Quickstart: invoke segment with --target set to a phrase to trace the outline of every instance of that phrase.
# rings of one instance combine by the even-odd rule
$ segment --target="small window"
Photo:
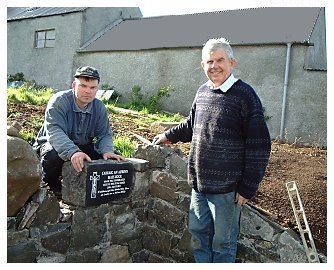
[[[52,30],[48,30],[38,31],[35,32],[35,48],[51,48],[55,46],[55,31],[53,28]]]

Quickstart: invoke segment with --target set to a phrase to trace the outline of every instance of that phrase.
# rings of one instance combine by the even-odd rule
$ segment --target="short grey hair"
[[[228,40],[224,38],[211,38],[213,39],[209,39],[204,45],[202,51],[202,61],[207,53],[216,51],[219,49],[224,49],[227,54],[229,58],[229,60],[232,60],[234,58],[233,53],[233,51],[230,45]]]

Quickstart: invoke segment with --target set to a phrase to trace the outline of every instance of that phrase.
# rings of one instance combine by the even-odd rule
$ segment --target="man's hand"
[[[164,133],[162,133],[157,135],[156,135],[153,140],[152,143],[153,144],[157,145],[163,143],[169,144],[171,143],[167,138]]]
[[[84,167],[84,160],[86,160],[90,162],[92,161],[90,157],[86,154],[83,152],[75,152],[71,157],[71,161],[72,165],[77,172],[79,173],[81,172],[83,167]]]
[[[103,158],[104,160],[111,159],[116,159],[118,161],[126,161],[126,160],[123,156],[119,155],[109,152],[103,154]]]
[[[249,200],[245,198],[238,193],[236,193],[236,195],[235,202],[239,205],[241,206],[245,204],[245,203]]]

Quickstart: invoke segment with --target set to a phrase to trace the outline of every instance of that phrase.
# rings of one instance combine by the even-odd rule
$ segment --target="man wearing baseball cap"
[[[72,84],[72,89],[59,92],[52,96],[47,105],[45,115],[44,123],[39,132],[33,145],[40,157],[42,172],[42,182],[48,183],[49,187],[58,197],[61,193],[61,174],[64,161],[71,161],[73,167],[78,173],[81,172],[84,166],[84,160],[90,162],[96,159],[115,159],[119,161],[126,159],[115,153],[113,142],[112,131],[109,122],[107,110],[102,101],[95,98],[100,80],[99,72],[94,68],[89,66],[78,67],[74,76],[74,80]]]

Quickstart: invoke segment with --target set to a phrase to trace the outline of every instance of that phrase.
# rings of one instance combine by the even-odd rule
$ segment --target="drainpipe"
[[[284,86],[283,93],[282,110],[281,119],[280,132],[280,136],[279,134],[281,141],[283,138],[284,125],[285,119],[286,103],[286,99],[288,84],[288,80],[290,61],[291,49],[292,43],[287,43],[287,49],[286,64],[285,71]]]

